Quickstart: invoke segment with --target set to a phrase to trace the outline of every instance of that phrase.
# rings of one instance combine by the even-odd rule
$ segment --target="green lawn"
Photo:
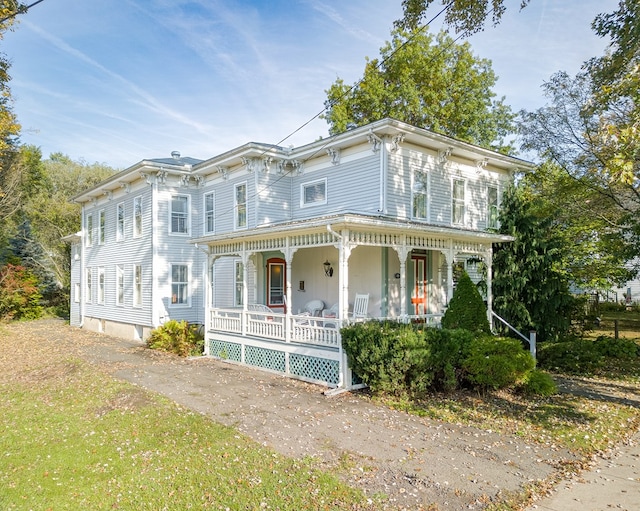
[[[247,509],[301,510],[340,509],[363,509],[368,506],[362,494],[342,484],[335,477],[311,468],[311,462],[288,459],[260,446],[237,432],[129,384],[116,381],[78,360],[53,361],[47,366],[22,376],[23,382],[4,383],[0,376],[0,446],[0,510],[78,510]]]

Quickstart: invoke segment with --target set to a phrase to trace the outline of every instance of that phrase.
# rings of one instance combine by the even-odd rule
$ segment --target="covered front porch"
[[[208,355],[273,371],[332,387],[351,388],[359,384],[351,373],[341,345],[340,328],[346,323],[366,318],[389,319],[406,322],[412,321],[438,325],[454,289],[454,264],[464,264],[467,259],[482,259],[489,270],[484,277],[490,290],[491,244],[495,241],[503,241],[502,237],[485,233],[435,227],[413,222],[401,222],[361,216],[349,215],[254,229],[242,234],[203,238],[195,241],[201,248],[207,247],[209,280],[205,332],[205,351]],[[490,293],[485,299],[491,311]]]

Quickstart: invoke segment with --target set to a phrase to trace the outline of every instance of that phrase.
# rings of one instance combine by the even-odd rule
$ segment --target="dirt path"
[[[202,413],[216,421],[236,428],[256,441],[288,456],[314,456],[328,470],[337,467],[351,485],[361,488],[368,494],[383,493],[389,496],[389,506],[410,509],[467,510],[480,509],[501,495],[519,491],[528,483],[550,477],[562,461],[575,459],[573,455],[564,449],[527,443],[521,439],[492,432],[415,417],[374,404],[364,397],[349,393],[328,399],[322,393],[323,388],[288,379],[272,374],[204,358],[187,360],[145,349],[142,344],[72,328],[60,321],[48,320],[4,326],[0,339],[0,368],[18,377],[26,363],[33,367],[45,366],[51,356],[75,354],[116,377],[162,394],[184,406]]]

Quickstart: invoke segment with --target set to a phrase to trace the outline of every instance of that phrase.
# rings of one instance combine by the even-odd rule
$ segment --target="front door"
[[[420,255],[415,254],[411,256],[414,280],[414,286],[411,297],[411,302],[414,308],[413,315],[423,315],[427,313],[427,260],[425,255],[420,254]]]
[[[277,258],[272,258],[267,260],[267,301],[266,305],[272,309],[284,312],[286,311],[285,297],[286,277],[286,263],[283,259]]]

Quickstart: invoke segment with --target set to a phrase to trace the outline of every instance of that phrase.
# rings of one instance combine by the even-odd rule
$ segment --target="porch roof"
[[[385,242],[373,241],[363,244],[386,245],[396,245],[400,243],[403,235],[409,238],[431,238],[435,241],[441,241],[435,245],[443,249],[447,241],[464,244],[487,244],[513,241],[514,237],[490,232],[440,226],[426,223],[381,216],[371,216],[349,213],[350,214],[330,215],[317,218],[291,221],[261,226],[251,229],[211,235],[194,238],[189,242],[199,245],[217,246],[240,242],[252,242],[282,238],[287,236],[324,235],[315,242],[309,244],[322,245],[333,244],[339,241],[343,231],[347,229],[351,232],[387,235],[393,237]],[[405,240],[405,245],[415,245],[410,240]]]

